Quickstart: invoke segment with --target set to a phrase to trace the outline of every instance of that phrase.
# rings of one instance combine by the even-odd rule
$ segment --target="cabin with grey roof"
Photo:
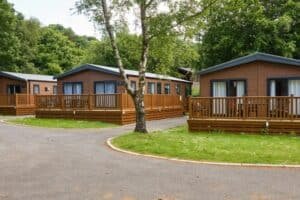
[[[4,95],[11,94],[38,94],[47,95],[56,94],[57,90],[57,85],[56,80],[54,76],[45,75],[33,74],[18,73],[14,72],[0,71],[0,94]]]

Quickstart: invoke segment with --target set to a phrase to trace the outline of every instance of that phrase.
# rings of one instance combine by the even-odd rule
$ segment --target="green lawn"
[[[130,133],[114,139],[111,143],[120,148],[136,152],[185,159],[207,161],[242,163],[282,164],[300,164],[300,137],[283,135],[279,136],[261,135],[234,134],[224,133],[209,133],[205,132],[197,133],[189,133],[186,127],[177,127],[179,128],[170,129],[166,131],[156,132],[149,134]]]
[[[12,123],[25,125],[41,127],[54,128],[100,128],[113,127],[117,125],[96,121],[84,121],[80,120],[60,119],[45,119],[35,118],[29,117],[31,118],[24,118],[9,120],[8,121]]]

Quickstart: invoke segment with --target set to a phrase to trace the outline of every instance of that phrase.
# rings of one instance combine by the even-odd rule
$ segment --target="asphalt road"
[[[283,200],[300,199],[300,169],[243,167],[231,166],[218,166],[202,164],[185,163],[135,156],[117,152],[112,150],[105,145],[105,141],[109,138],[132,130],[132,126],[127,126],[111,129],[75,130],[32,128],[5,124],[0,122],[0,200],[13,200],[17,199],[24,200],[99,200],[159,200],[196,200],[200,199],[207,200],[217,200],[221,199],[230,200],[265,200],[274,199]],[[169,128],[185,123],[185,118],[172,119],[150,122],[148,127],[152,130]]]

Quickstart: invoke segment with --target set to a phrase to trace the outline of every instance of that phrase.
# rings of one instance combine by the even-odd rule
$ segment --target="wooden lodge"
[[[9,72],[2,71],[0,74],[0,115],[27,115],[35,113],[35,106],[34,95],[40,94],[47,95],[51,95],[55,94],[57,90],[56,85],[56,81],[53,76],[40,75],[32,74],[28,74]]]
[[[220,130],[234,132],[267,132],[286,133],[293,132],[300,133],[300,60],[287,58],[261,53],[256,53],[251,55],[235,59],[206,69],[199,72],[200,80],[200,97],[195,97],[190,99],[190,110],[188,122],[190,131],[195,131]]]
[[[69,71],[56,77],[57,79],[57,89],[58,95],[40,95],[36,96],[36,116],[39,118],[65,118],[80,119],[97,120],[121,124],[135,123],[135,108],[132,99],[127,93],[118,68],[89,64],[85,64]],[[146,73],[145,103],[146,117],[148,120],[182,116],[188,105],[188,97],[191,91],[191,82],[183,79],[152,73]],[[138,71],[130,70],[126,70],[126,74],[133,89],[137,89],[138,77]]]

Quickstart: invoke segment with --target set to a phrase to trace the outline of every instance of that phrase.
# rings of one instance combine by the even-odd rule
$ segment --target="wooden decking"
[[[102,94],[100,95],[60,95],[36,96],[36,117],[41,118],[64,118],[75,119],[96,120],[119,124],[129,124],[135,122],[135,111],[133,102],[131,98],[128,94]],[[151,120],[168,118],[182,116],[184,112],[184,103],[181,97],[176,95],[145,95],[145,99],[146,119]]]
[[[291,132],[300,133],[300,97],[288,96],[290,97],[235,97],[213,98],[190,98],[190,109],[188,123],[190,131],[206,131],[219,130],[233,132],[254,132],[258,133],[262,132],[277,133],[289,133]]]
[[[14,95],[0,95],[0,115],[31,115],[35,114],[35,104],[34,97],[33,95],[21,94],[16,94]]]

